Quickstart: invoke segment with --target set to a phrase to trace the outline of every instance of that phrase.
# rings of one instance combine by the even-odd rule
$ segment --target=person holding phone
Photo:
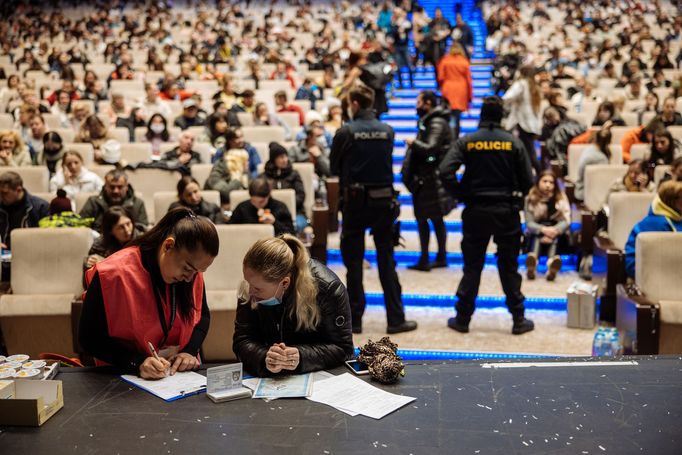
[[[188,208],[178,208],[169,212],[147,233],[131,242],[128,246],[98,263],[86,273],[87,284],[79,327],[79,341],[86,352],[95,357],[97,364],[110,364],[125,372],[138,374],[145,379],[160,379],[175,372],[196,369],[200,363],[197,356],[209,327],[210,315],[206,300],[203,275],[219,252],[219,238],[214,224],[206,218],[197,216]],[[158,350],[158,358],[150,353],[149,342]]]
[[[233,350],[248,372],[259,377],[273,376],[292,373],[303,373],[337,367],[353,355],[350,306],[345,286],[336,275],[323,264],[310,258],[304,245],[294,236],[285,234],[278,237],[260,240],[254,244],[246,254],[243,261],[244,282],[240,286],[233,344]]]

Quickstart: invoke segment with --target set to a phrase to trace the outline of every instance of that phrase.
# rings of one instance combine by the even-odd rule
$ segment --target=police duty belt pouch
[[[393,201],[394,192],[392,187],[383,187],[381,188],[367,188],[366,190],[367,206],[371,208],[390,208]]]

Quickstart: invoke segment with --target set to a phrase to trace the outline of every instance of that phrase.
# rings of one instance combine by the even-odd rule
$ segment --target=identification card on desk
[[[242,363],[236,363],[207,369],[207,396],[213,401],[217,403],[251,397],[251,390],[242,386]]]

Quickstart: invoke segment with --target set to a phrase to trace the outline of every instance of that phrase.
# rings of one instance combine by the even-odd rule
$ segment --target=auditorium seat
[[[634,144],[631,146],[630,153],[631,161],[638,159],[643,160],[648,160],[651,152],[651,144],[643,143],[639,144]]]
[[[622,286],[618,288],[618,313],[617,326],[622,335],[624,347],[628,353],[645,354],[682,354],[682,288],[679,284],[680,278],[680,257],[682,257],[682,233],[658,232],[645,232],[638,235],[636,245],[635,281],[643,296],[632,296],[627,294]]]
[[[273,189],[271,193],[271,197],[285,204],[291,215],[293,220],[295,221],[296,213],[296,207],[295,190],[291,189]],[[230,194],[230,201],[231,209],[234,210],[240,203],[249,199],[249,195],[248,190],[233,190]]]
[[[71,302],[82,290],[83,261],[89,251],[92,241],[91,230],[84,228],[64,228],[32,229],[14,229],[11,234],[12,242],[12,268],[11,285],[12,293],[0,296],[0,322],[6,347],[10,353],[25,353],[36,359],[41,352],[52,352],[70,356],[74,356],[73,331],[71,313]]]
[[[115,169],[116,169],[114,165],[109,165],[105,164],[101,165],[97,164],[92,164],[94,165],[88,166],[88,170],[89,170],[96,174],[104,181],[105,179],[105,175],[109,172]]]
[[[94,149],[91,143],[77,143],[74,142],[70,143],[64,143],[64,151],[75,151],[79,153],[83,158],[84,164],[88,169],[94,162]]]
[[[247,127],[254,126],[254,121],[253,116],[251,113],[245,112],[237,112],[237,117],[242,127]]]
[[[210,162],[200,164],[196,164],[192,165],[190,170],[193,177],[198,181],[200,188],[204,188],[205,183],[209,176],[213,166]]]
[[[245,126],[241,128],[245,141],[250,143],[253,142],[276,142],[283,143],[285,140],[285,131],[283,127],[275,126]]]
[[[176,189],[177,183],[181,177],[180,173],[176,171],[169,171],[161,169],[138,169],[134,171],[126,171],[130,183],[136,192],[136,196],[140,197],[144,202],[150,224],[159,221],[154,218],[154,193],[162,191],[172,191]]]
[[[30,193],[44,193],[49,191],[49,172],[46,166],[27,166],[23,167],[14,167],[9,170],[15,172],[21,176],[23,183],[23,187]]]
[[[72,201],[75,206],[75,213],[79,213],[82,208],[83,208],[87,201],[91,196],[96,196],[100,193],[90,192],[80,192],[75,195]]]
[[[622,139],[627,132],[635,127],[629,126],[612,126],[611,129],[612,136],[611,139],[611,144],[620,144]]]
[[[51,128],[51,131],[58,133],[61,138],[63,143],[71,143],[75,142],[76,134],[76,132],[71,128]]]
[[[594,244],[592,268],[593,282],[600,286],[601,297],[600,316],[602,320],[615,322],[616,291],[617,285],[626,282],[624,248],[630,233],[635,224],[645,217],[648,212],[654,197],[654,193],[624,192],[610,194],[608,201],[608,224],[607,233],[595,235],[593,240]]]
[[[274,236],[274,230],[271,225],[251,224],[244,225],[216,225],[220,241],[220,252],[204,275],[206,286],[207,301],[211,312],[211,322],[208,334],[203,344],[202,353],[204,362],[213,362],[234,360],[235,356],[232,350],[232,342],[237,304],[237,292],[239,285],[243,278],[242,263],[243,257],[251,246],[258,240]]]
[[[300,117],[298,113],[294,112],[279,112],[275,114],[290,128],[292,132],[296,132],[301,129],[300,121]]]
[[[160,191],[155,193],[154,194],[154,203],[153,207],[154,213],[154,219],[158,221],[166,214],[170,205],[178,200],[177,191]],[[203,199],[220,206],[220,193],[217,191],[210,191],[209,190],[200,192]]]
[[[671,166],[669,165],[659,165],[655,167],[654,172],[654,182],[657,188],[665,174],[671,170]]]
[[[113,128],[109,128],[109,132],[112,138],[112,139],[116,140],[122,144],[130,143],[130,134],[128,128],[122,127],[115,127]]]
[[[151,143],[125,143],[121,145],[121,159],[125,161],[129,164],[137,163],[141,162],[146,163],[150,162],[152,153]]]
[[[11,114],[5,113],[0,113],[0,131],[3,130],[10,130],[13,128],[14,124],[14,120]]]

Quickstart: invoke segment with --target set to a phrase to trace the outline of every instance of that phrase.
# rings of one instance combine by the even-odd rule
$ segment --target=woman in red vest
[[[98,364],[110,364],[147,379],[159,379],[175,372],[196,369],[199,365],[198,352],[208,331],[210,315],[206,300],[202,273],[211,265],[219,250],[219,239],[214,225],[207,218],[195,216],[190,209],[178,208],[168,212],[153,229],[131,242],[128,246],[97,264],[86,273],[88,287],[84,297],[83,309],[79,327],[79,340],[84,350],[96,358]],[[150,353],[149,342],[159,354],[159,361]]]

